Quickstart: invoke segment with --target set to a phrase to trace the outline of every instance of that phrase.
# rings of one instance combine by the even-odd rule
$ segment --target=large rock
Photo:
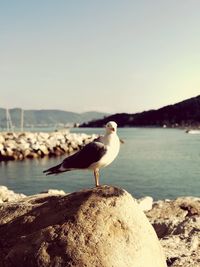
[[[165,267],[166,263],[158,240],[155,232],[144,214],[139,207],[135,199],[125,191],[115,187],[103,186],[98,188],[90,189],[66,195],[53,195],[43,194],[25,198],[18,202],[14,203],[2,204],[0,211],[0,266],[12,267],[24,266],[35,267],[39,266],[88,267]]]
[[[137,200],[137,202],[142,211],[148,211],[152,209],[153,203],[153,198],[149,196],[148,196],[141,198]]]
[[[179,267],[179,266],[190,267],[200,267],[200,198],[190,197],[180,197],[175,200],[159,201],[153,205],[153,209],[147,213],[148,217],[155,229],[166,254],[168,266]]]
[[[10,190],[5,186],[0,186],[0,203],[14,201],[12,202],[17,201],[22,198],[27,197],[23,194],[19,194],[14,192],[15,191]]]

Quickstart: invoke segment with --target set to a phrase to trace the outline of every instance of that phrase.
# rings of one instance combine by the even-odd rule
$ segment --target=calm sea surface
[[[125,142],[121,147],[119,155],[115,161],[109,166],[101,170],[101,175],[100,182],[103,184],[116,185],[124,188],[136,197],[140,197],[150,195],[155,199],[174,198],[178,196],[200,196],[200,135],[186,134],[183,130],[173,129],[127,128],[118,129],[118,134]],[[76,191],[83,188],[93,187],[94,183],[93,173],[90,171],[75,171],[62,174],[58,176],[46,176],[41,172],[45,169],[59,163],[65,157],[58,157],[56,158],[47,158],[30,160],[18,161],[0,162],[0,183],[17,192],[23,193],[28,195],[37,193],[49,189],[61,189],[67,192]],[[102,129],[82,129],[71,130],[71,132],[102,133]]]

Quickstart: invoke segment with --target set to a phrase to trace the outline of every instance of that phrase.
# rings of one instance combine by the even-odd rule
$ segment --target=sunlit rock
[[[0,230],[1,244],[0,257],[2,266],[16,267],[16,266],[27,266],[31,267],[44,266],[55,266],[59,267],[64,266],[68,267],[72,266],[77,267],[85,266],[90,267],[166,267],[165,259],[160,245],[155,232],[144,214],[139,207],[136,200],[124,190],[116,187],[103,186],[97,188],[85,190],[66,195],[61,195],[43,194],[25,198],[17,203],[13,203],[4,204],[0,212],[0,223],[2,223]]]
[[[138,199],[137,202],[138,200],[139,207],[140,207],[142,211],[148,211],[152,209],[153,202],[153,198],[148,196],[146,196],[146,197]]]
[[[200,260],[199,256],[200,248],[200,198],[188,197],[182,197],[175,200],[159,201],[156,203],[154,203],[152,210],[146,213],[150,221],[154,227],[165,251],[167,258],[168,266],[174,267],[181,266],[194,267],[199,266]]]
[[[11,190],[10,190],[5,186],[0,186],[0,201],[1,203],[6,202],[16,201],[20,199],[25,197],[25,195],[23,194],[18,194]]]

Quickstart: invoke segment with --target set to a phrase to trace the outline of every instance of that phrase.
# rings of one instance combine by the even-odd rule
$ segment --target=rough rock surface
[[[18,194],[11,190],[10,190],[5,186],[0,186],[0,203],[14,201],[16,201],[22,198],[26,197],[26,195],[22,194]]]
[[[148,196],[141,198],[137,200],[138,204],[142,211],[148,211],[152,209],[153,203],[153,198],[149,196]]]
[[[155,229],[166,254],[167,258],[167,262],[168,266],[175,267],[183,266],[186,267],[200,267],[200,198],[188,197],[183,197],[173,200],[159,201],[153,205],[153,209],[146,213],[150,221]]]
[[[46,193],[54,195],[67,195],[65,194],[67,193],[62,190],[53,189],[49,189],[40,193]]]
[[[26,195],[20,193],[16,193],[12,190],[10,190],[5,186],[0,186],[0,204],[6,202],[14,202],[18,201],[22,198],[26,197]],[[67,193],[62,190],[52,189],[48,189],[48,190],[41,192],[39,196],[41,197],[41,194],[58,195],[67,195],[65,194]],[[31,196],[33,197],[37,197],[36,194],[35,196]]]
[[[24,266],[35,267],[39,266],[92,267],[162,267],[166,266],[166,264],[161,247],[154,230],[144,214],[139,207],[136,200],[129,194],[125,191],[115,187],[104,186],[86,190],[66,195],[55,195],[43,194],[24,198],[15,203],[4,203],[0,205],[0,266],[12,267]]]

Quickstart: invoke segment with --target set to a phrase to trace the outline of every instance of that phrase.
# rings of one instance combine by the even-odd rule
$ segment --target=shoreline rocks
[[[168,266],[173,267],[185,266],[190,267],[196,267],[200,266],[200,198],[194,197],[180,197],[174,200],[167,200],[159,201],[154,203],[152,209],[146,213],[148,218],[155,230],[157,234],[161,244],[164,249],[167,260]]]
[[[71,133],[67,130],[63,131],[47,133],[41,132],[37,133],[25,132],[21,133],[17,133],[1,132],[0,135],[0,161],[15,160],[21,160],[27,158],[37,158],[47,156],[58,156],[66,153],[70,154],[79,149],[86,144],[92,141],[97,135],[89,135],[82,133]]]
[[[200,253],[199,255],[200,247],[200,198],[196,197],[182,197],[172,200],[160,200],[152,203],[152,197],[146,197],[137,200],[138,206],[146,215],[150,223],[151,223],[155,230],[162,246],[167,260],[167,267],[181,267],[185,266],[190,267],[200,267]],[[53,200],[70,195],[61,190],[55,190],[51,189],[32,196],[26,196],[22,194],[16,194],[4,186],[0,186],[0,226],[20,216],[17,210],[19,206],[23,210],[32,209],[33,202],[36,204],[35,208],[42,203],[41,199],[52,199],[52,206],[56,205]],[[74,209],[73,203],[71,198],[71,208]],[[73,195],[78,193],[72,193]]]
[[[155,232],[153,228],[133,197],[123,189],[110,186],[101,186],[96,188],[88,189],[66,195],[42,194],[21,199],[19,202],[11,202],[0,205],[0,266],[7,266],[11,267],[24,266],[35,267],[39,266],[76,267],[82,266],[93,267],[109,267],[113,266],[118,267],[166,267],[166,263],[162,249]]]
[[[5,186],[0,186],[0,204],[6,202],[11,202],[11,201],[15,202],[25,197],[27,196],[23,194],[18,194],[13,191],[14,190],[10,190]]]

